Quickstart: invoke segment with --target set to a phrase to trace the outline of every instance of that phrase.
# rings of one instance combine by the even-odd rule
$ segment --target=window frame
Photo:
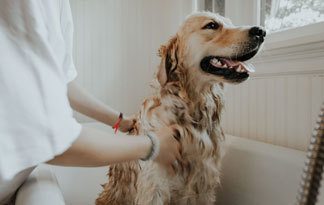
[[[280,48],[286,47],[297,46],[305,44],[324,41],[324,22],[317,22],[319,23],[310,24],[305,26],[293,28],[288,29],[275,32],[269,34],[267,37],[266,46],[267,44],[266,50],[270,50]]]
[[[268,34],[266,43],[265,50],[270,50],[288,47],[296,47],[305,44],[311,43],[320,42],[324,41],[324,20],[323,22],[319,22],[299,27],[285,29],[276,31]],[[261,0],[256,0],[259,1],[258,7],[259,13],[258,17],[261,22]],[[262,24],[261,23],[260,21],[258,25]]]
[[[309,43],[320,42],[324,41],[324,22],[317,22],[319,23],[310,24],[305,26],[287,29],[274,32],[267,35],[264,48],[266,50],[270,50],[282,48],[287,47],[294,47],[305,44]],[[231,19],[235,25],[261,25],[261,0],[246,0],[242,1],[232,0],[225,0],[225,16]],[[197,10],[204,10],[204,0],[197,0]],[[236,9],[240,7],[242,9]]]

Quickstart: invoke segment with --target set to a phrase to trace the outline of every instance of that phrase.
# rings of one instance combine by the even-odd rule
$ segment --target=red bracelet
[[[116,134],[119,127],[120,123],[123,118],[123,113],[120,113],[118,122],[117,122],[115,126],[111,128],[115,129],[115,132],[114,133]]]

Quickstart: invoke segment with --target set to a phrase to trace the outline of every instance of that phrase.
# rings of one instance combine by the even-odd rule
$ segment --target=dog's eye
[[[202,28],[205,29],[211,29],[215,30],[219,28],[219,24],[215,22],[211,22],[209,23]]]

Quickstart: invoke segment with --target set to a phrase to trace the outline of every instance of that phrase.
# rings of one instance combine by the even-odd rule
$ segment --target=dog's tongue
[[[242,62],[238,61],[233,61],[226,59],[222,58],[221,60],[225,62],[225,63],[231,67],[232,67],[236,66],[241,65],[241,66],[245,71],[250,72],[255,72],[254,67],[251,63]]]

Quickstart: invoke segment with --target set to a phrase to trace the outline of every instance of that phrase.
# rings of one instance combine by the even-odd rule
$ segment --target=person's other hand
[[[119,131],[123,132],[127,132],[131,130],[136,122],[136,118],[134,117],[125,117],[121,120],[119,128]]]
[[[160,143],[160,148],[159,152],[157,156],[154,160],[156,162],[167,168],[170,174],[174,175],[177,170],[181,170],[181,168],[179,164],[178,166],[178,162],[180,162],[181,158],[180,152],[181,146],[179,142],[175,139],[173,129],[168,127],[164,127],[156,132],[155,133],[159,139]]]

